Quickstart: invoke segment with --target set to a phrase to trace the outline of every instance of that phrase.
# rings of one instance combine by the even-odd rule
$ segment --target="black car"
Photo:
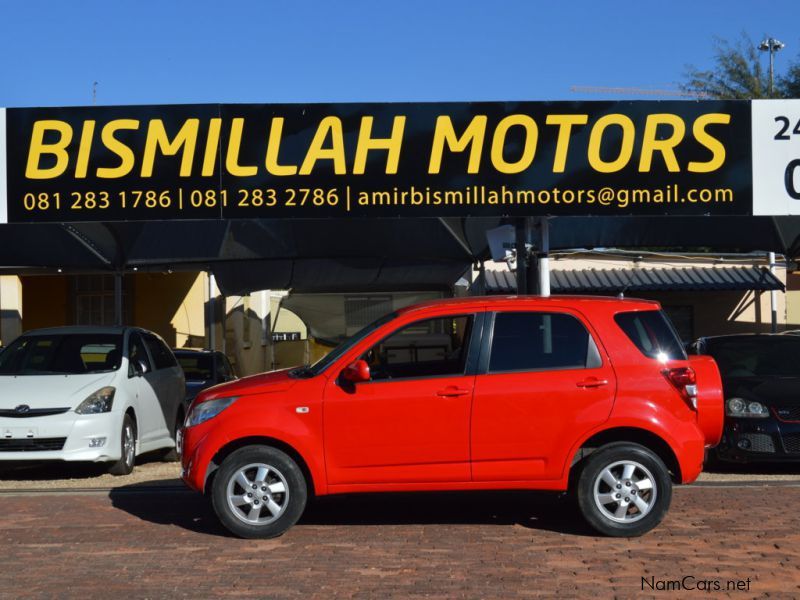
[[[725,426],[722,441],[716,449],[716,457],[721,460],[739,462],[800,461],[800,336],[771,334],[754,334],[750,335],[732,335],[700,338],[690,347],[694,353],[711,355],[716,361],[721,371],[725,401]]]
[[[186,385],[186,395],[185,402],[187,407],[199,392],[209,387],[237,378],[228,358],[220,351],[175,349],[174,354],[185,375]]]

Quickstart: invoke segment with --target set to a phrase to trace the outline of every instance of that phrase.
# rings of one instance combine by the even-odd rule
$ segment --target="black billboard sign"
[[[153,220],[168,219],[574,215],[753,215],[753,125],[750,102],[644,102],[538,102],[127,106],[0,109],[0,134],[4,128],[5,147],[0,150],[0,169],[5,163],[5,177],[0,177],[0,222]]]

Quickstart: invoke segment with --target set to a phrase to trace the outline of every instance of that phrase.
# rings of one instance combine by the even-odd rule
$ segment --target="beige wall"
[[[15,276],[0,276],[0,345],[8,345],[22,333],[23,298],[22,293],[22,285],[20,279]]]

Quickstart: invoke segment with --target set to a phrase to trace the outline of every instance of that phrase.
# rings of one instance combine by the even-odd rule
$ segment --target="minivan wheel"
[[[668,470],[661,459],[649,449],[634,443],[613,443],[596,450],[586,459],[578,479],[577,488],[577,499],[580,510],[589,525],[602,534],[618,537],[632,537],[642,535],[657,526],[665,516],[671,502],[672,484]]]
[[[176,445],[172,448],[166,449],[163,453],[161,459],[164,462],[177,462],[180,458],[180,454],[177,445],[178,432],[181,430],[184,424],[184,418],[185,420],[183,409],[179,409],[176,416],[176,420],[173,429],[173,440],[175,440]]]
[[[275,448],[266,446],[247,446],[234,452],[225,459],[214,478],[211,491],[213,507],[222,524],[235,535],[245,538],[269,538],[279,536],[295,524],[304,511],[307,499],[307,485],[302,472],[294,460],[285,453]]]
[[[109,473],[116,476],[128,475],[133,471],[135,464],[136,430],[136,425],[133,419],[129,414],[124,414],[121,432],[121,458],[109,467]]]

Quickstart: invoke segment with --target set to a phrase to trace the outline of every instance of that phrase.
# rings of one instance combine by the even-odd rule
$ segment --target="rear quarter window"
[[[687,360],[687,356],[682,344],[667,316],[659,310],[617,313],[614,317],[615,321],[627,336],[646,357],[663,360]]]

